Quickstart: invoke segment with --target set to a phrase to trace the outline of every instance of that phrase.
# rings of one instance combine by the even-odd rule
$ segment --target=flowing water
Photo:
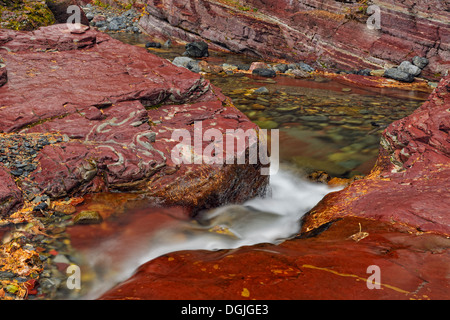
[[[99,229],[110,231],[108,236],[98,240],[96,247],[81,248],[86,270],[84,274],[90,284],[89,289],[82,292],[84,298],[95,298],[116,284],[129,278],[140,265],[163,254],[181,250],[207,250],[230,249],[263,242],[278,243],[299,232],[301,217],[332,190],[326,185],[304,180],[305,174],[322,169],[333,176],[346,177],[369,173],[377,156],[380,134],[388,124],[412,113],[427,98],[428,94],[390,89],[363,88],[324,78],[298,79],[281,76],[271,79],[256,78],[247,74],[207,74],[207,78],[233,100],[234,104],[253,121],[263,128],[280,130],[280,161],[283,169],[270,177],[271,196],[253,199],[242,205],[231,205],[204,212],[194,221],[188,221],[165,214],[161,215],[158,210],[150,209],[122,214],[118,220],[105,221]],[[212,52],[207,61],[212,64],[250,64],[253,58],[219,52]],[[117,39],[134,45],[143,46],[148,39],[141,35],[114,34]],[[170,60],[182,54],[185,48],[175,46],[169,50],[155,49],[151,52]],[[269,94],[258,94],[253,90],[266,86]]]

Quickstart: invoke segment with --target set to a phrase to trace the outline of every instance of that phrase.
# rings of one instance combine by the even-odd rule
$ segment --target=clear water
[[[292,173],[284,169],[271,176],[271,197],[252,199],[241,205],[230,205],[203,212],[199,220],[191,221],[184,221],[176,220],[164,227],[155,231],[152,226],[153,220],[149,220],[129,212],[130,219],[138,219],[140,233],[136,233],[135,223],[121,223],[120,232],[83,252],[85,264],[82,273],[90,279],[88,287],[83,286],[82,299],[95,299],[118,283],[124,281],[133,275],[137,267],[161,255],[182,250],[208,250],[231,249],[261,243],[279,243],[296,234],[300,227],[300,218],[311,209],[328,193],[338,189],[331,189],[326,185],[306,181],[295,177]],[[114,228],[106,222],[103,228]]]

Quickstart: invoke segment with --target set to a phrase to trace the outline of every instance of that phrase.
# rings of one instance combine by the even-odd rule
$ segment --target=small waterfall
[[[328,193],[334,190],[323,184],[315,183],[300,179],[290,172],[281,170],[270,179],[271,195],[265,198],[255,198],[241,205],[229,205],[201,213],[198,220],[189,222],[179,221],[156,232],[134,235],[139,239],[138,244],[131,245],[120,243],[120,239],[111,239],[101,244],[96,248],[87,253],[85,259],[89,262],[89,267],[95,274],[91,276],[94,280],[92,287],[82,299],[94,299],[114,286],[130,277],[140,265],[167,253],[184,250],[208,250],[231,249],[259,243],[278,243],[294,235],[300,230],[300,218],[313,207]],[[119,250],[127,252],[121,255],[120,261],[115,261],[110,257],[117,256],[114,252]]]

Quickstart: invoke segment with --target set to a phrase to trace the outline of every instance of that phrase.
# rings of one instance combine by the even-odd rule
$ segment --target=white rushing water
[[[169,227],[147,235],[139,234],[140,245],[129,249],[126,259],[119,261],[111,261],[108,254],[116,248],[121,247],[115,239],[108,240],[86,256],[92,270],[96,270],[94,286],[82,299],[91,299],[96,298],[116,284],[129,278],[137,269],[141,265],[164,254],[182,250],[207,250],[230,249],[261,243],[278,243],[294,235],[300,230],[300,218],[312,208],[328,193],[335,190],[325,185],[302,180],[290,172],[281,170],[270,177],[271,195],[265,198],[255,198],[242,205],[228,205],[201,214],[201,223],[181,221]]]

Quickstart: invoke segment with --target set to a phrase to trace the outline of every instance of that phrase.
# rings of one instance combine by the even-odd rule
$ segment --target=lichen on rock
[[[53,14],[47,6],[44,0],[0,0],[0,28],[26,31],[30,31],[38,28],[42,26],[47,26],[53,24],[55,21]]]

